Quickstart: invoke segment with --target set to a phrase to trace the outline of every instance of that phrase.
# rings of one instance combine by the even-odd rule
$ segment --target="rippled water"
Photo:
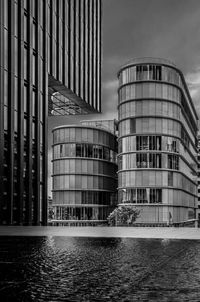
[[[0,301],[79,301],[150,301],[170,301],[200,301],[200,241],[184,240],[133,239],[119,238],[79,238],[57,237],[0,237]]]

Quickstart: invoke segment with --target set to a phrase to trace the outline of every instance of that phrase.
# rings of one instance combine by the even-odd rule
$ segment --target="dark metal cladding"
[[[0,135],[0,224],[9,225],[47,225],[47,165],[48,143],[47,133],[48,121],[48,114],[53,115],[80,114],[100,111],[101,89],[100,85],[101,71],[101,0],[71,0],[1,0],[0,5]]]

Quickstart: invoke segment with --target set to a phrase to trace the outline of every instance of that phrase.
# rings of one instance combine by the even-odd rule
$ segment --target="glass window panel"
[[[24,63],[24,79],[27,80],[28,79],[27,76],[27,70],[28,66],[27,68],[28,60],[28,49],[26,48],[24,48],[24,59],[23,57]]]
[[[143,92],[142,94],[143,86],[144,85],[146,84],[137,84],[136,87],[136,98],[142,98]]]
[[[136,120],[134,119],[130,119],[130,133],[135,133],[136,131]],[[128,133],[128,132],[129,131],[125,132]]]
[[[149,86],[149,93],[147,97],[150,97],[155,98],[156,94],[156,92],[155,83],[150,83]]]
[[[4,106],[4,130],[8,130],[8,107],[6,106]]]
[[[75,129],[74,128],[71,128],[69,129],[70,141],[75,141]]]

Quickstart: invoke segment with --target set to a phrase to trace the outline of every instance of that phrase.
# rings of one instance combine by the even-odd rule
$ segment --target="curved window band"
[[[75,157],[92,158],[101,159],[113,162],[116,162],[116,152],[115,152],[109,148],[101,145],[87,144],[82,143],[76,144],[69,143],[67,144],[61,144],[54,146],[53,150],[54,158],[54,159],[58,158],[67,157]]]
[[[133,66],[127,67],[121,71],[119,75],[119,79],[120,85],[133,81],[143,81],[147,80],[160,81],[166,81],[166,82],[175,84],[181,86],[181,78],[177,70],[171,67],[163,66],[155,64],[140,64]]]
[[[149,99],[147,98],[163,99],[170,100],[180,104],[181,102],[181,92],[179,87],[173,86],[169,84],[159,83],[152,83],[144,82],[146,83],[141,83],[129,84],[120,88],[119,91],[119,103],[123,102],[130,99]]]

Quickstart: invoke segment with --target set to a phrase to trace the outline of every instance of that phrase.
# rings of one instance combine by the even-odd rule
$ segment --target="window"
[[[17,132],[18,128],[18,116],[17,111],[14,111],[14,131]]]
[[[137,188],[133,189],[124,189],[119,191],[119,202],[126,203],[162,203],[162,189],[158,188]]]
[[[155,65],[150,65],[149,68],[150,79],[155,80],[161,80],[161,68],[163,67]]]
[[[36,111],[36,90],[33,90],[32,97],[32,116],[35,117]]]
[[[161,150],[161,136],[149,136],[149,150]]]
[[[168,172],[168,186],[173,186],[173,172]]]
[[[147,197],[147,193],[146,189],[137,189],[137,203],[146,203],[148,202]]]
[[[148,80],[148,68],[149,70],[148,65],[143,65],[142,68],[142,76],[143,80]]]
[[[161,168],[161,154],[153,153],[138,153],[136,156],[136,162],[137,168]]]
[[[162,189],[155,189],[151,188],[150,191],[150,203],[162,203]]]
[[[179,169],[179,157],[176,155],[169,154],[168,157],[168,169],[180,170]]]
[[[145,153],[140,153],[136,155],[136,160],[137,168],[148,168],[148,161],[147,154]]]
[[[7,71],[8,67],[8,30],[4,28],[4,67]]]
[[[183,141],[183,145],[184,143],[185,147],[189,148],[189,138],[186,132],[182,126],[181,131],[181,138]]]
[[[32,58],[33,59],[32,64],[32,81],[33,85],[36,85],[36,76],[37,78],[36,71],[36,56],[34,52]]]
[[[25,46],[24,51],[24,79],[27,80],[28,78],[27,72],[28,64],[28,50]]]
[[[76,157],[81,157],[82,156],[82,152],[80,151],[82,151],[81,144],[76,144]]]
[[[130,133],[135,133],[136,131],[136,123],[135,119],[130,119]]]
[[[18,40],[15,36],[14,39],[14,59],[15,57],[14,64],[14,71],[16,77],[18,74],[18,58],[17,60],[18,56]]]
[[[24,136],[27,136],[27,134],[28,128],[27,130],[28,126],[28,121],[25,117],[24,120]]]
[[[60,145],[60,157],[63,157],[63,145]]]
[[[142,66],[140,65],[138,66],[136,66],[136,80],[142,80]]]
[[[194,131],[196,131],[196,124],[194,119],[192,115],[186,99],[185,98],[183,94],[181,97],[181,104],[184,112],[188,118],[188,119],[190,122]]]
[[[4,130],[8,130],[8,107],[6,106],[4,106]]]
[[[28,22],[27,15],[24,15],[24,42],[26,42],[27,44],[28,40]]]
[[[33,26],[32,31],[33,45],[33,49],[36,49],[36,38],[37,36],[36,25],[35,21],[33,21],[33,25],[31,26]]]
[[[83,144],[75,144],[70,143],[66,144],[60,144],[60,145],[54,147],[59,147],[59,153],[57,157],[82,157],[95,158],[102,159],[114,162],[116,162],[116,153],[108,148],[109,147],[104,147],[100,145],[87,144],[81,143]]]
[[[155,80],[161,80],[161,68],[163,67],[159,66],[155,66],[156,74]]]
[[[161,154],[159,154],[149,153],[149,168],[161,168]]]
[[[136,139],[136,150],[161,150],[161,136],[137,136]]]

